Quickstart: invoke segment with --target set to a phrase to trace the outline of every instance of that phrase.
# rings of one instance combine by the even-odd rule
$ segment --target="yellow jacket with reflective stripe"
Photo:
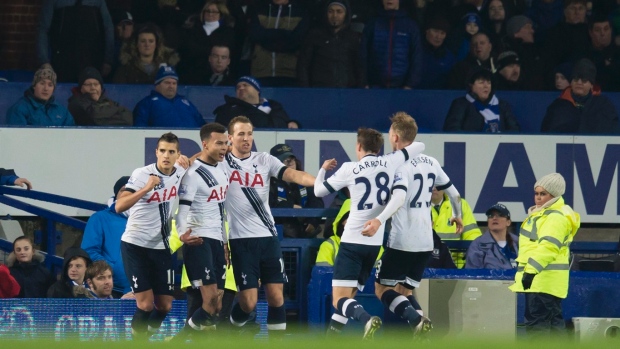
[[[340,241],[340,237],[333,235],[328,239],[321,244],[319,250],[317,254],[316,262],[315,266],[333,266],[339,249]],[[377,257],[377,261],[380,259],[384,251],[383,246],[381,246],[379,253]]]
[[[565,204],[563,198],[559,197],[557,201],[537,211],[530,209],[530,213],[526,220],[522,223],[519,238],[519,254],[516,260],[519,264],[517,273],[515,277],[515,283],[509,288],[515,292],[523,292],[546,293],[561,298],[566,298],[569,284],[569,265],[570,251],[569,246],[580,226],[580,215],[573,211],[571,207]],[[524,272],[537,275],[534,278],[530,289],[524,291],[521,280]]]
[[[431,208],[431,212],[433,224],[433,228],[438,235],[443,240],[461,240],[472,241],[483,234],[482,233],[478,226],[470,206],[465,199],[461,199],[462,211],[463,230],[462,234],[456,234],[456,225],[450,225],[450,220],[452,217],[452,211],[451,202],[445,193],[444,198],[438,213],[433,206]],[[452,257],[457,267],[462,269],[465,264],[465,252],[452,252]]]

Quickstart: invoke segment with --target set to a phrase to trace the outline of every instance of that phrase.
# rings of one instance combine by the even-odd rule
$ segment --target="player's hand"
[[[230,253],[227,242],[226,244],[225,242],[224,247],[224,255],[226,263],[227,268],[230,268],[231,264],[230,259]]]
[[[149,179],[146,184],[145,186],[149,191],[153,189],[160,184],[161,181],[158,175],[154,174],[150,174]]]
[[[381,223],[377,218],[370,220],[365,223],[362,231],[362,235],[365,236],[370,237],[374,236],[381,225]]]
[[[191,235],[192,229],[190,228],[183,234],[179,236],[179,239],[185,244],[189,246],[194,246],[201,245],[203,242],[202,238],[201,238],[197,236],[193,236]]]
[[[186,169],[191,165],[191,161],[190,160],[187,156],[183,155],[180,155],[176,162],[176,164]]]
[[[32,185],[30,181],[28,179],[24,178],[19,178],[14,181],[14,185],[17,186],[23,187],[25,185],[28,191],[32,189]]]
[[[130,292],[127,293],[123,295],[120,299],[126,300],[127,299],[132,300],[136,298],[134,293],[130,291]]]
[[[461,234],[463,231],[463,223],[461,218],[459,217],[452,217],[450,220],[450,225],[452,225],[456,224],[456,232],[457,234]]]
[[[325,161],[322,166],[323,169],[327,171],[334,169],[337,165],[337,161],[333,158],[331,159],[325,160]]]

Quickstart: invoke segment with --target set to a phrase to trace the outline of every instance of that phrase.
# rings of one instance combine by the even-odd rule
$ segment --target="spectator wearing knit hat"
[[[580,226],[580,216],[570,206],[566,205],[562,196],[566,188],[565,180],[560,173],[553,173],[540,178],[534,185],[534,205],[528,209],[528,217],[523,222],[520,228],[519,241],[519,252],[516,260],[518,264],[515,283],[509,287],[514,292],[525,293],[525,328],[529,339],[535,340],[547,338],[552,335],[557,336],[562,334],[567,335],[562,309],[562,299],[567,297],[569,285],[569,269],[571,252],[569,247]]]
[[[445,40],[450,30],[450,24],[446,18],[437,16],[431,19],[427,22],[422,45],[423,49],[423,66],[421,76],[420,89],[441,89],[445,87],[449,73],[456,63],[456,59],[453,53],[447,47]]]
[[[541,126],[542,133],[594,134],[619,134],[618,115],[614,105],[608,98],[600,94],[600,88],[595,85],[597,72],[595,65],[589,59],[581,59],[573,67],[570,87],[566,88],[559,97],[548,107]]]
[[[499,54],[497,61],[496,82],[496,90],[526,90],[521,72],[521,64],[518,55],[512,51],[506,51]]]
[[[71,89],[73,94],[69,99],[68,109],[74,117],[76,125],[81,126],[129,126],[133,125],[133,116],[131,111],[105,96],[102,77],[98,70],[92,67],[87,67],[80,73],[78,81],[78,86]]]
[[[255,128],[288,128],[289,117],[281,103],[274,100],[261,97],[261,86],[258,80],[251,76],[243,76],[237,81],[236,88],[236,97],[224,95],[225,103],[214,110],[215,122],[226,125],[236,116],[245,116],[249,118]]]
[[[44,65],[34,74],[34,78],[31,86],[24,92],[24,96],[19,99],[15,104],[8,109],[6,116],[7,124],[12,125],[53,126],[74,126],[74,120],[69,111],[63,106],[57,103],[53,95],[56,87],[57,78],[56,74],[48,65]]]
[[[155,81],[155,90],[151,94],[140,101],[133,110],[134,120],[134,126],[143,127],[189,128],[200,128],[205,122],[202,116],[191,102],[183,96],[177,93],[178,87],[178,76],[172,67],[162,64],[158,70]]]
[[[357,88],[362,87],[361,77],[362,73],[359,55],[359,34],[350,28],[351,16],[351,9],[347,0],[328,0],[321,17],[321,25],[314,28],[308,34],[300,52],[297,65],[298,80],[301,87]]]
[[[522,15],[511,17],[507,22],[506,36],[502,40],[502,51],[513,51],[518,55],[522,69],[527,73],[527,77],[530,81],[531,89],[542,89],[544,75],[541,52],[539,44],[535,40],[535,31],[533,27],[533,23],[531,19]]]
[[[483,27],[482,19],[477,13],[471,12],[473,13],[467,13],[461,20],[458,26],[455,27],[448,39],[447,44],[449,48],[454,54],[457,61],[461,61],[467,58],[472,51],[470,46],[473,36],[480,32],[486,32]],[[486,35],[490,37],[488,33]]]
[[[491,72],[483,68],[479,68],[469,75],[468,86],[466,95],[453,100],[444,123],[443,131],[448,132],[471,132],[502,133],[519,132],[520,128],[511,108],[510,104],[496,96],[493,87],[493,76]]]

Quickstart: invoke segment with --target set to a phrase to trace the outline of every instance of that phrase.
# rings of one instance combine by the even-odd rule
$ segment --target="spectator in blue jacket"
[[[487,217],[488,230],[481,236],[472,241],[467,251],[465,268],[472,269],[486,269],[509,270],[516,268],[516,258],[518,254],[518,237],[514,234],[510,232],[511,223],[509,211],[504,204],[497,203],[489,208],[486,213]]]
[[[151,94],[140,101],[134,109],[134,126],[147,127],[197,128],[200,128],[205,122],[202,116],[194,105],[182,95],[177,94],[178,82],[178,75],[172,67],[165,65],[161,65],[158,71],[155,82],[155,90]]]
[[[25,185],[28,190],[32,190],[32,184],[28,179],[19,177],[12,169],[8,169],[0,168],[0,185],[13,185],[22,187]]]
[[[120,298],[126,293],[131,291],[130,285],[128,281],[125,273],[120,251],[120,241],[122,235],[125,230],[127,222],[127,217],[123,214],[116,213],[114,204],[101,211],[94,213],[89,219],[86,226],[81,244],[81,248],[86,251],[93,261],[105,260],[112,268],[113,282],[113,294],[114,298]],[[115,198],[122,192],[130,177],[126,176],[120,178],[114,186]]]
[[[435,17],[428,22],[425,32],[425,39],[423,45],[423,67],[421,75],[421,81],[419,87],[422,89],[441,89],[445,87],[448,76],[457,61],[453,53],[447,47],[445,41],[447,35],[450,30],[450,25],[447,19],[443,17]]]
[[[44,65],[35,73],[32,86],[25,91],[23,96],[12,106],[8,110],[6,116],[7,120],[7,124],[12,125],[55,126],[74,126],[74,120],[68,109],[56,102],[53,95],[56,85],[57,78],[56,74],[48,65]]]
[[[383,0],[383,8],[375,18],[371,19],[364,28],[361,46],[361,54],[365,85],[369,87],[398,88],[410,89],[417,87],[420,81],[423,56],[420,34],[417,23],[409,17],[406,11],[400,8],[400,0]]]

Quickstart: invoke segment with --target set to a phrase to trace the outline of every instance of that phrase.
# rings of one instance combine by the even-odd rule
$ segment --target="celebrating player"
[[[182,166],[176,164],[177,160],[187,166],[188,161],[186,157],[181,158],[178,137],[171,133],[166,133],[158,140],[156,152],[157,162],[134,170],[124,190],[116,202],[115,210],[119,213],[129,210],[129,216],[126,228],[121,238],[121,251],[126,273],[136,298],[137,307],[132,320],[131,325],[134,336],[145,338],[158,330],[172,306],[174,283],[174,274],[168,240],[170,233],[172,212],[171,208],[173,201],[177,199],[181,180],[186,171]]]
[[[247,117],[239,116],[232,119],[228,126],[229,140],[232,144],[232,151],[226,155],[225,163],[229,177],[229,187],[225,204],[229,228],[230,248],[236,283],[239,287],[238,302],[231,311],[231,324],[240,327],[246,323],[258,300],[259,279],[264,286],[268,304],[267,325],[270,335],[282,335],[286,329],[286,314],[284,306],[283,284],[286,280],[282,255],[275,225],[269,206],[269,194],[270,176],[289,182],[293,182],[305,186],[313,186],[315,178],[310,174],[287,167],[278,159],[266,152],[252,152],[253,136],[253,125]]]
[[[316,197],[322,197],[346,187],[351,194],[351,211],[341,239],[340,249],[335,262],[332,286],[333,305],[336,310],[331,320],[329,331],[340,332],[350,317],[365,324],[364,339],[370,339],[381,325],[381,319],[377,316],[372,316],[365,311],[361,304],[353,299],[357,288],[362,290],[374,265],[383,241],[384,221],[375,233],[369,234],[362,233],[363,225],[367,220],[380,214],[390,199],[390,192],[395,170],[408,160],[424,150],[424,144],[416,142],[401,150],[382,156],[378,155],[383,146],[383,135],[374,129],[360,128],[357,134],[356,150],[358,162],[345,162],[336,173],[328,179],[324,180],[325,172],[334,168],[337,164],[334,159],[325,161],[317,176],[314,186]]]
[[[416,337],[429,331],[432,327],[430,320],[421,314],[422,310],[411,291],[420,284],[424,270],[433,249],[433,237],[431,217],[431,195],[434,186],[447,192],[453,208],[451,223],[456,223],[459,234],[462,230],[460,195],[435,158],[420,153],[408,161],[395,171],[391,200],[379,216],[365,223],[362,233],[371,234],[393,215],[392,226],[385,251],[376,269],[375,292],[386,308],[408,321]],[[414,119],[404,112],[398,112],[391,119],[392,123],[389,133],[389,137],[392,148],[396,150],[403,149],[414,141],[418,129]],[[400,284],[404,288],[403,295],[394,289]]]
[[[225,127],[217,123],[211,123],[203,126],[200,131],[200,136],[203,148],[199,156],[182,179],[180,190],[180,203],[176,218],[177,230],[183,243],[183,253],[187,275],[193,288],[199,289],[202,297],[202,306],[195,310],[187,324],[191,329],[200,330],[215,328],[216,322],[216,315],[219,309],[218,291],[223,292],[228,261],[228,251],[227,238],[224,227],[224,204],[228,188],[228,178],[222,162],[228,149],[228,140]]]

